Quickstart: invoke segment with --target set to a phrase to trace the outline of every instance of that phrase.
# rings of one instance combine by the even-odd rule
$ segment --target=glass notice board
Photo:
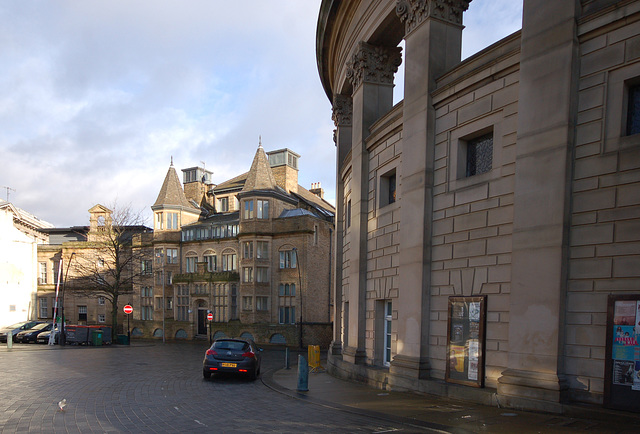
[[[634,295],[610,295],[608,300],[607,323],[607,338],[605,368],[604,406],[611,408],[639,412],[640,408],[640,346],[638,342],[640,338],[640,294]]]
[[[448,317],[447,348],[448,362],[446,368],[446,381],[477,387],[484,387],[485,322],[486,308],[486,296],[471,296],[469,297],[449,297],[448,310]]]

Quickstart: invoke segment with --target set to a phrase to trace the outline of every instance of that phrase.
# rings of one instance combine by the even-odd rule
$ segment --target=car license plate
[[[235,363],[221,363],[221,367],[234,368],[238,367],[237,366],[237,364]]]

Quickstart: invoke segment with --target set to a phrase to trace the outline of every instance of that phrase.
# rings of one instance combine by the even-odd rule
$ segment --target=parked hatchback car
[[[48,331],[52,329],[53,325],[52,323],[39,323],[32,328],[27,330],[22,331],[16,334],[13,341],[25,343],[37,343],[37,337],[40,333]]]
[[[22,331],[27,330],[33,327],[39,323],[38,321],[26,321],[7,326],[0,329],[0,342],[7,343],[7,337],[10,333],[13,341],[15,341],[14,337],[18,333]]]
[[[203,375],[206,379],[210,378],[212,374],[221,373],[235,373],[247,376],[254,381],[260,374],[262,348],[259,348],[251,339],[237,338],[222,338],[216,340],[206,352],[203,362]]]
[[[53,332],[54,336],[54,344],[58,344],[59,342],[58,343],[59,334],[57,328],[56,329],[42,332],[37,335],[37,340],[35,341],[39,344],[48,344],[50,337],[50,336]]]

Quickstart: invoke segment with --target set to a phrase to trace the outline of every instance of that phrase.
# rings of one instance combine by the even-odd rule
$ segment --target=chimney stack
[[[324,198],[324,191],[321,187],[321,183],[320,182],[316,182],[311,184],[311,188],[309,191],[322,199]]]

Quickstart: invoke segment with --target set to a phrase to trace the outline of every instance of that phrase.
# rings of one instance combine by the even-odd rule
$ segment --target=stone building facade
[[[169,168],[159,195],[153,207],[155,225],[153,234],[144,234],[137,241],[140,248],[150,251],[147,280],[137,286],[134,315],[134,336],[174,339],[207,338],[221,336],[250,336],[258,343],[315,344],[327,347],[331,340],[331,268],[334,208],[322,198],[322,191],[319,187],[309,191],[298,185],[298,155],[288,148],[266,153],[260,145],[248,172],[216,185],[211,182],[211,173],[200,167],[183,169],[183,188],[173,165]]]
[[[404,0],[351,1],[323,0],[319,16],[316,53],[321,80],[334,109],[337,164],[334,333],[329,363],[332,372],[381,386],[460,396],[513,407],[563,411],[563,403],[574,401],[608,405],[617,387],[627,386],[622,392],[633,395],[631,385],[616,380],[610,333],[619,306],[616,297],[640,298],[640,21],[640,1],[580,0],[565,2],[525,1],[522,29],[461,62],[462,17],[470,1]],[[457,303],[484,308],[479,332],[464,345],[455,344]],[[403,101],[393,106],[393,79],[401,60],[405,64]],[[618,364],[640,372],[638,359]],[[476,326],[467,311],[465,334]],[[467,375],[464,381],[455,381],[458,368]]]

